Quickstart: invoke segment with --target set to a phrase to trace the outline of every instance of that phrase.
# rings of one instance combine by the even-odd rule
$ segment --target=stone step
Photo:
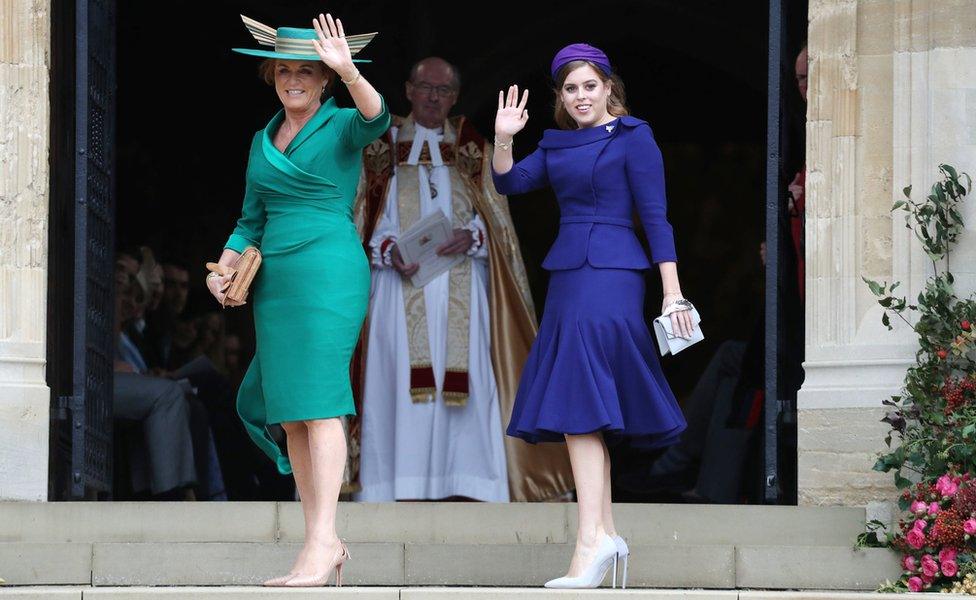
[[[573,548],[568,544],[526,545],[410,545],[405,546],[405,580],[410,585],[513,586],[533,586],[543,584],[546,580],[563,575],[571,557]],[[735,588],[735,552],[733,546],[641,546],[632,544],[629,564],[628,587],[680,587]]]
[[[90,584],[92,580],[92,544],[86,543],[0,543],[0,576],[8,585],[49,585]]]
[[[310,600],[326,596],[339,600],[470,600],[596,600],[609,597],[631,600],[905,600],[904,594],[886,594],[855,592],[817,591],[794,592],[780,591],[667,589],[645,590],[548,590],[537,588],[442,588],[352,587],[300,590],[266,589],[254,587],[101,587],[28,587],[24,588],[0,588],[0,598],[12,600],[170,600],[190,598],[200,600]]]
[[[174,503],[0,503],[0,542],[300,542],[303,538],[303,523],[300,506],[294,502]],[[716,505],[618,504],[614,507],[617,524],[630,543],[642,544],[835,546],[851,544],[864,527],[864,508]],[[471,503],[340,503],[337,528],[349,542],[453,543],[468,544],[563,543],[575,539],[576,505],[569,503],[531,503],[493,504]]]
[[[0,576],[12,585],[181,586],[253,585],[287,570],[301,546],[295,543],[227,542],[197,543],[175,542],[133,543],[8,543],[0,543]],[[897,578],[900,571],[896,554],[886,549],[855,550],[847,546],[654,545],[631,544],[629,586],[639,588],[759,588],[871,590],[884,580]],[[350,585],[393,586],[536,586],[563,573],[573,550],[570,543],[531,544],[403,544],[389,543],[350,543],[352,558],[344,570],[344,581]]]

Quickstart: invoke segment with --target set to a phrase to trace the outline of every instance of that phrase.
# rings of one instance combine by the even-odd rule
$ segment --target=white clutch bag
[[[672,325],[670,314],[660,316],[654,319],[653,326],[659,349],[662,356],[666,355],[670,353],[673,355],[704,339],[704,335],[699,325],[701,319],[697,309],[691,307],[691,316],[693,328],[691,337],[687,339],[676,335],[672,332]]]

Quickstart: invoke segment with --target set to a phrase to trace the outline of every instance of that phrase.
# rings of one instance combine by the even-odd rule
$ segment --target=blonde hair
[[[261,79],[269,86],[274,86],[275,82],[275,69],[279,59],[269,58],[262,61],[258,67],[258,72]],[[336,82],[337,76],[333,70],[320,61],[310,61],[307,62],[313,62],[321,72],[326,81],[325,89],[322,95],[323,99],[331,94]]]
[[[561,89],[568,75],[576,69],[588,65],[594,69],[604,84],[610,83],[610,93],[607,99],[607,112],[614,116],[622,116],[630,114],[626,104],[626,98],[624,85],[622,80],[615,72],[608,75],[598,66],[592,62],[584,60],[572,61],[561,67],[556,76],[554,120],[559,128],[568,130],[577,129],[579,124],[570,116],[561,99]]]

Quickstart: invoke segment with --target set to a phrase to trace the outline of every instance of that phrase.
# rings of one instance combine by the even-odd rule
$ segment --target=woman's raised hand
[[[313,26],[318,36],[318,40],[313,40],[313,44],[321,60],[341,77],[345,78],[350,75],[355,76],[356,69],[347,42],[341,20],[333,20],[331,14],[324,15],[320,14],[317,19],[313,19]]]
[[[526,107],[529,91],[525,90],[519,103],[519,91],[517,85],[511,85],[508,90],[507,97],[504,91],[499,91],[498,108],[495,123],[495,133],[497,138],[506,143],[517,133],[523,129],[528,119],[528,114]]]

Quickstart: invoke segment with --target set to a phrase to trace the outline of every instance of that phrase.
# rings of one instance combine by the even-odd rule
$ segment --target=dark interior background
[[[605,49],[625,82],[631,113],[650,122],[665,159],[670,218],[676,232],[682,288],[703,314],[707,340],[664,365],[678,398],[687,395],[717,344],[726,339],[748,337],[762,292],[762,269],[757,251],[763,236],[764,167],[767,61],[767,3],[708,0],[602,1],[596,14],[589,4],[563,3],[557,11],[540,2],[514,6],[412,1],[369,3],[339,0],[328,5],[350,33],[381,32],[361,56],[375,61],[361,68],[398,114],[410,112],[402,88],[412,62],[427,55],[437,54],[458,65],[464,82],[455,112],[466,114],[483,134],[491,138],[497,91],[513,82],[530,89],[530,123],[516,140],[516,157],[530,153],[545,128],[552,127],[552,97],[548,66],[554,52],[567,43],[583,40]],[[310,18],[327,7],[317,2],[175,1],[164,3],[119,2],[118,63],[118,246],[149,244],[161,256],[174,258],[192,266],[191,311],[213,310],[203,284],[204,262],[215,258],[239,214],[249,139],[280,107],[274,92],[257,78],[257,59],[232,53],[229,48],[256,46],[237,15],[243,13],[271,26],[310,26]],[[558,229],[558,208],[551,192],[512,198],[510,204],[538,309],[542,308],[547,278],[539,266]],[[660,280],[653,271],[648,278],[648,315],[660,309]],[[229,325],[249,338],[250,314],[228,310]],[[338,86],[338,103],[351,105],[342,86]],[[790,102],[799,103],[793,88]]]
[[[342,19],[348,33],[380,32],[360,56],[375,61],[360,67],[398,115],[409,113],[403,87],[412,63],[425,56],[440,55],[459,67],[463,86],[454,113],[467,115],[484,136],[491,138],[498,91],[514,83],[531,90],[528,127],[516,138],[516,158],[529,154],[552,120],[553,97],[548,69],[552,55],[563,45],[581,40],[605,49],[625,83],[631,113],[650,122],[664,155],[671,221],[675,230],[682,289],[702,313],[706,341],[662,363],[677,398],[684,402],[719,344],[728,339],[748,339],[763,311],[763,270],[758,251],[764,235],[766,120],[768,64],[768,2],[708,0],[608,0],[595,5],[588,3],[467,4],[413,0],[394,2],[336,0],[327,6],[304,0],[274,3],[252,0],[196,2],[176,0],[166,3],[119,2],[118,61],[118,109],[117,246],[151,245],[159,256],[177,260],[191,267],[190,313],[204,313],[215,308],[204,286],[205,262],[216,259],[239,214],[250,138],[280,107],[275,93],[257,77],[258,59],[232,53],[229,48],[257,46],[237,16],[242,13],[271,26],[311,27],[311,17],[326,9]],[[558,208],[552,192],[544,191],[509,199],[537,309],[541,314],[548,274],[539,267],[558,230]],[[781,181],[788,183],[802,164],[805,108],[793,83],[793,60],[806,38],[806,0],[788,0],[786,7]],[[247,346],[254,335],[248,307],[225,312],[229,330],[241,334]],[[660,279],[655,271],[648,271],[647,321],[660,312]],[[615,469],[643,468],[648,458],[619,448],[614,454]],[[782,438],[781,460],[795,464],[795,441]],[[746,480],[761,481],[757,444]],[[339,105],[352,105],[341,84],[337,89]]]

